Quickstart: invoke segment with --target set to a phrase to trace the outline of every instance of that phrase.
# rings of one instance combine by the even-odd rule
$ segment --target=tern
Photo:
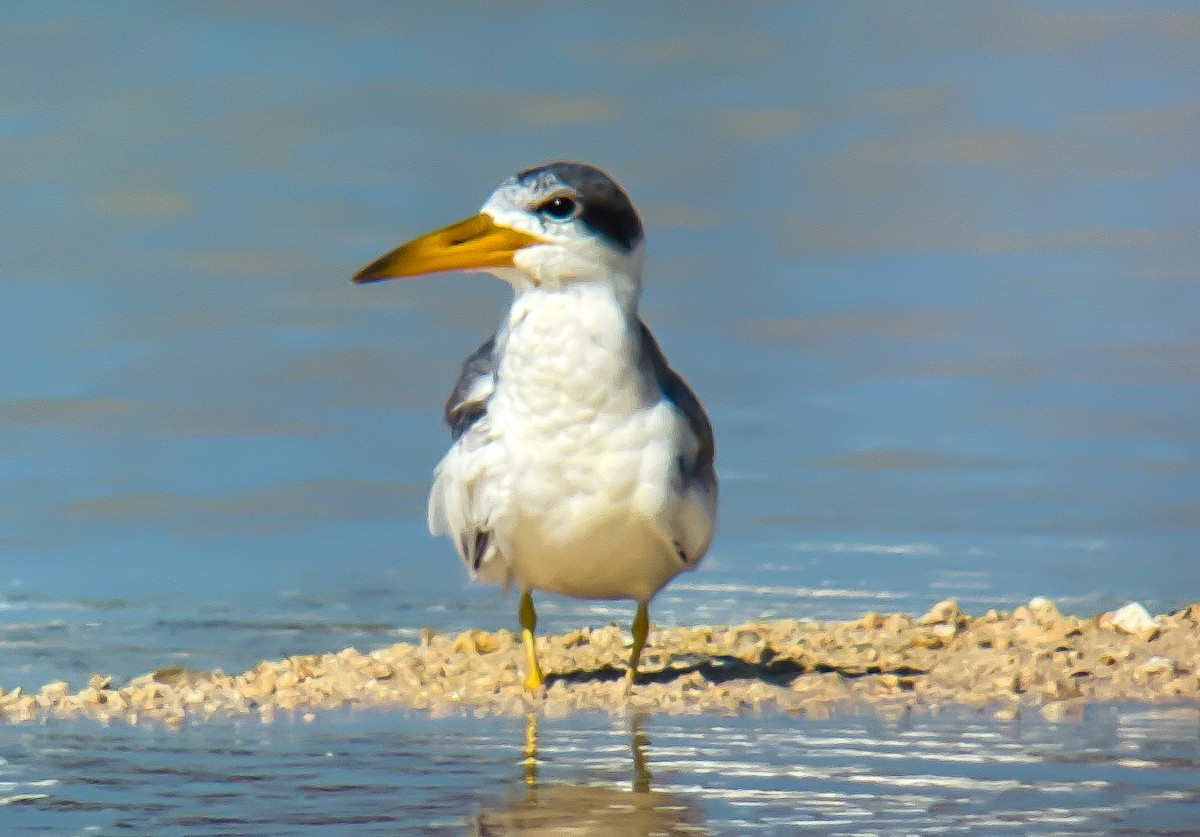
[[[435,470],[427,511],[430,534],[449,536],[472,578],[520,589],[519,617],[526,659],[525,688],[535,691],[545,680],[536,654],[534,589],[584,599],[636,601],[626,687],[634,682],[649,630],[649,601],[677,574],[698,567],[714,536],[718,498],[713,428],[695,393],[671,366],[638,313],[644,250],[642,222],[627,195],[605,172],[584,163],[560,161],[525,170],[499,184],[477,215],[412,240],[362,268],[352,279],[355,284],[457,270],[485,270],[510,284],[515,296],[497,331],[467,358],[443,412],[454,442]]]

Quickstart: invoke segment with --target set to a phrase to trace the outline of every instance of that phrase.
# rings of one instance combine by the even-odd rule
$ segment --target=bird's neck
[[[609,285],[600,283],[577,283],[557,291],[534,288],[518,294],[497,340],[501,358],[499,379],[529,394],[544,388],[547,393],[578,392],[571,397],[590,401],[605,393],[621,402],[630,401],[622,409],[632,409],[645,400],[640,377],[634,373],[640,362],[640,330],[635,307],[623,303]],[[598,405],[578,403],[579,408],[593,409]]]
[[[524,297],[532,295],[531,300],[543,299],[546,294],[565,294],[569,297],[586,298],[598,301],[606,297],[615,302],[630,322],[636,322],[638,305],[642,287],[639,268],[631,272],[608,265],[599,265],[587,263],[573,264],[563,263],[552,271],[541,266],[537,269],[495,268],[491,271],[511,286],[514,293],[514,308]]]
[[[554,324],[555,330],[574,331],[582,336],[597,330],[607,330],[621,332],[636,332],[639,320],[637,307],[639,287],[633,288],[609,282],[592,282],[582,281],[559,288],[533,286],[517,289],[503,329],[507,332],[518,329],[531,318],[538,328],[547,328]]]

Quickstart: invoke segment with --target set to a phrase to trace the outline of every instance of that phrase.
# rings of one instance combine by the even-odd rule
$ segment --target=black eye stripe
[[[517,181],[535,193],[555,190],[560,196],[567,194],[576,201],[576,216],[583,225],[615,246],[627,251],[631,250],[643,239],[643,229],[639,218],[628,197],[614,181],[602,171],[587,164],[570,161],[558,161],[525,170],[517,174]],[[563,191],[556,190],[559,186],[566,187]],[[541,214],[540,204],[535,210]],[[549,220],[550,215],[540,215]]]
[[[542,214],[555,219],[564,220],[571,217],[577,213],[578,205],[574,199],[564,196],[557,196],[550,199],[539,206],[537,211]]]

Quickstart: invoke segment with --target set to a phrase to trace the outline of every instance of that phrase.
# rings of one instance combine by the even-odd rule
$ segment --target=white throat
[[[547,423],[561,427],[579,421],[594,421],[597,413],[618,414],[641,410],[652,396],[637,368],[640,361],[640,338],[636,315],[636,299],[622,298],[611,282],[577,282],[560,289],[531,286],[518,290],[499,337],[500,360],[498,394],[502,396],[499,410],[515,406],[527,428],[538,427],[540,433],[553,432]]]

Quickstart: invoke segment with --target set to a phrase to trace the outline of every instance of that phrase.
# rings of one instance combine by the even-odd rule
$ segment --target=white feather
[[[683,415],[666,399],[641,365],[638,326],[606,282],[580,282],[559,290],[530,289],[517,297],[497,341],[498,372],[486,415],[462,435],[438,466],[429,505],[430,531],[453,536],[462,556],[480,528],[490,533],[489,547],[478,569],[479,578],[586,598],[631,598],[646,601],[680,571],[696,567],[712,536],[716,497],[683,487],[677,473],[677,457],[697,444]],[[697,559],[685,564],[678,548]]]
[[[643,256],[640,238],[618,247],[574,216],[556,218],[537,210],[550,195],[573,194],[551,166],[501,184],[482,208],[496,223],[535,235],[541,241],[515,252],[513,267],[492,270],[514,288],[515,300],[494,340],[492,374],[482,374],[461,393],[464,403],[486,403],[486,411],[462,433],[437,467],[428,507],[430,532],[449,535],[472,573],[481,579],[584,598],[632,598],[645,603],[675,575],[698,566],[710,544],[715,526],[717,489],[711,466],[711,438],[702,457],[695,421],[707,436],[708,424],[694,398],[686,408],[702,415],[688,417],[663,392],[683,382],[659,380],[669,371],[653,345],[654,358],[648,358],[637,313]],[[704,477],[685,478],[680,462],[704,459]]]

